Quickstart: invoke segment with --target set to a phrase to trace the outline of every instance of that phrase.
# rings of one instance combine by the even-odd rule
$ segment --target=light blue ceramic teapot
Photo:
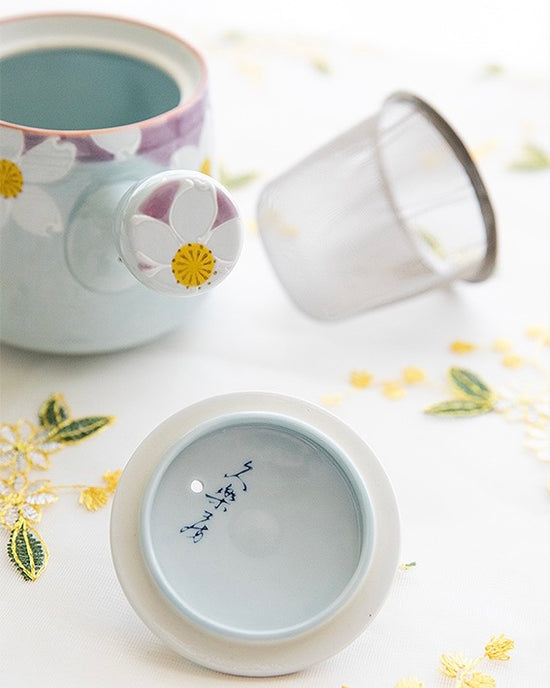
[[[174,328],[189,318],[200,299],[176,298],[202,295],[222,281],[237,261],[242,241],[242,228],[235,204],[212,176],[212,130],[206,65],[197,51],[177,37],[139,23],[104,16],[53,14],[8,19],[0,24],[0,85],[0,173],[1,339],[11,345],[48,352],[83,353],[114,350],[139,344]]]

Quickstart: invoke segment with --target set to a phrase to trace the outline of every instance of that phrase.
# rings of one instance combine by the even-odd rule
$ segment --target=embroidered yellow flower
[[[85,488],[81,493],[79,499],[79,503],[84,506],[90,511],[96,511],[104,507],[108,502],[109,498],[115,491],[121,474],[121,470],[112,472],[108,472],[103,475],[102,479],[105,484],[104,486],[93,486]]]
[[[550,345],[550,327],[539,325],[532,325],[526,329],[526,335],[531,339],[539,340],[547,346]]]
[[[424,684],[415,677],[409,677],[400,680],[395,686],[394,688],[423,688]]]
[[[107,490],[112,493],[114,492],[118,484],[122,471],[123,470],[119,469],[115,471],[108,471],[102,476],[102,480],[105,482]]]
[[[478,672],[473,672],[462,677],[458,686],[458,688],[495,688],[496,682],[492,676]]]
[[[451,655],[443,654],[440,659],[440,672],[451,678],[457,678],[461,673],[470,669],[473,664],[472,660],[468,660],[461,653],[456,653]]]
[[[31,468],[42,470],[48,469],[50,464],[50,455],[62,449],[62,444],[48,440],[48,433],[44,428],[38,429],[26,421],[19,421],[16,425],[0,424],[0,467],[12,467],[17,473],[26,473]]]
[[[406,384],[417,384],[425,381],[426,377],[426,373],[421,369],[413,366],[409,366],[403,370],[403,379]]]
[[[519,355],[512,353],[506,353],[502,358],[501,362],[504,367],[511,368],[518,368],[524,366],[524,361]]]
[[[367,371],[363,370],[355,370],[350,373],[349,380],[350,384],[354,387],[358,389],[364,389],[369,387],[372,383],[373,379],[373,375]]]
[[[400,383],[392,381],[387,381],[383,383],[382,390],[382,394],[389,399],[394,400],[399,400],[405,396],[405,391]]]
[[[513,346],[511,341],[507,339],[503,338],[499,338],[494,341],[492,345],[492,349],[497,352],[501,352],[503,353],[511,350]]]
[[[0,479],[0,522],[6,529],[13,530],[18,522],[22,521],[36,523],[40,520],[42,507],[56,501],[58,497],[50,488],[50,481],[40,481],[28,482],[26,476],[16,472],[8,480]]]
[[[507,661],[510,659],[510,652],[515,646],[514,641],[502,634],[497,637],[492,637],[488,644],[485,647],[485,656],[492,660]]]
[[[510,660],[509,652],[514,648],[514,641],[502,634],[497,637],[493,637],[485,647],[485,653],[473,660],[467,659],[461,653],[443,654],[440,658],[440,664],[439,669],[442,674],[454,680],[454,688],[496,688],[496,682],[493,677],[476,670],[477,666],[486,658],[493,660]],[[423,688],[423,684],[416,678],[410,677],[399,680],[394,688]]]
[[[92,486],[87,488],[81,492],[79,499],[79,503],[85,506],[90,511],[96,511],[104,507],[108,502],[108,494],[104,487],[96,487]]]
[[[57,501],[61,489],[82,490],[85,496],[81,498],[92,511],[100,507],[114,491],[120,476],[120,471],[108,472],[103,475],[104,487],[90,489],[83,485],[54,485],[48,480],[30,481],[28,475],[33,469],[48,470],[50,463],[50,454],[85,440],[112,423],[114,419],[109,416],[88,416],[74,419],[62,394],[52,394],[41,406],[38,414],[39,428],[22,419],[15,424],[0,424],[0,517],[0,526],[10,532],[6,550],[7,556],[24,580],[36,581],[45,568],[49,559],[48,547],[33,525],[40,521],[43,507]]]
[[[450,348],[451,352],[458,354],[466,354],[475,351],[476,347],[473,343],[466,341],[460,340],[456,340],[451,343]]]

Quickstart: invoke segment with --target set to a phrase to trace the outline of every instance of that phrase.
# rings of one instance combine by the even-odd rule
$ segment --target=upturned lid
[[[395,499],[388,480],[373,452],[351,429],[322,409],[296,399],[265,393],[241,393],[208,399],[177,413],[154,430],[135,452],[121,478],[112,512],[111,539],[115,567],[126,596],[147,625],[183,656],[204,666],[227,673],[255,676],[279,675],[296,671],[331,655],[351,642],[371,621],[389,590],[398,561],[399,524]]]

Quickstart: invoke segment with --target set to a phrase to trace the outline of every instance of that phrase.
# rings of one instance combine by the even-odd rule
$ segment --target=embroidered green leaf
[[[20,519],[13,530],[8,545],[8,556],[25,580],[33,581],[36,580],[43,570],[47,562],[48,556],[48,551],[43,541],[38,533],[34,529],[30,528],[24,520]]]
[[[474,400],[458,399],[437,403],[425,409],[425,413],[432,415],[436,415],[448,417],[467,417],[479,415],[487,413],[493,410],[493,406],[492,402],[480,399]]]
[[[317,71],[322,74],[327,75],[331,73],[331,68],[329,63],[327,59],[323,56],[317,55],[311,59],[311,64],[313,68]]]
[[[244,186],[254,181],[259,176],[257,172],[249,172],[238,175],[231,174],[221,165],[220,172],[220,183],[228,189],[233,190]]]
[[[66,420],[70,417],[70,412],[64,398],[61,394],[53,394],[43,403],[39,411],[39,418],[41,427],[50,428],[56,427]]]
[[[483,380],[471,371],[461,368],[451,367],[448,374],[450,382],[457,393],[461,398],[482,400],[486,402],[492,402],[494,395],[492,391]]]
[[[52,430],[47,437],[48,441],[70,444],[74,444],[87,438],[96,433],[114,421],[114,417],[102,416],[87,417],[65,421]]]
[[[495,63],[488,63],[483,70],[483,74],[488,77],[498,76],[503,74],[506,70],[501,64]]]
[[[550,168],[550,155],[534,144],[530,143],[525,143],[523,147],[521,157],[511,163],[510,168],[519,171],[535,171]]]

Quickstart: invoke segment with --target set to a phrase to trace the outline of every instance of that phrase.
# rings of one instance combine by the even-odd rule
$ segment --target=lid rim
[[[399,562],[400,534],[399,515],[394,493],[388,478],[377,457],[361,437],[339,419],[324,409],[307,401],[269,392],[237,392],[200,401],[171,416],[145,438],[126,466],[114,497],[111,515],[111,553],[116,574],[129,602],[146,625],[177,653],[198,664],[213,670],[240,676],[273,676],[289,674],[306,668],[339,652],[361,634],[380,610],[391,588]],[[374,535],[370,563],[354,595],[338,612],[325,622],[297,637],[268,640],[249,640],[225,637],[220,638],[178,615],[160,594],[144,567],[135,564],[141,560],[138,537],[139,511],[142,496],[156,464],[154,459],[173,446],[182,434],[207,419],[225,412],[248,410],[252,409],[284,414],[320,428],[348,453],[365,483],[372,506]]]
[[[160,591],[181,615],[222,638],[234,638],[252,641],[267,641],[297,637],[327,621],[351,600],[370,563],[374,533],[372,525],[374,518],[367,488],[346,453],[328,437],[313,426],[281,414],[265,412],[250,411],[233,413],[216,417],[203,423],[184,435],[160,460],[150,480],[142,499],[140,514],[140,537],[141,553],[150,574]],[[343,476],[350,489],[360,517],[359,527],[361,538],[358,560],[353,572],[336,597],[325,607],[302,622],[272,630],[247,630],[224,624],[200,615],[179,596],[167,580],[155,555],[150,525],[151,514],[158,488],[167,470],[185,449],[202,437],[219,430],[240,425],[260,425],[287,430],[316,443]]]

